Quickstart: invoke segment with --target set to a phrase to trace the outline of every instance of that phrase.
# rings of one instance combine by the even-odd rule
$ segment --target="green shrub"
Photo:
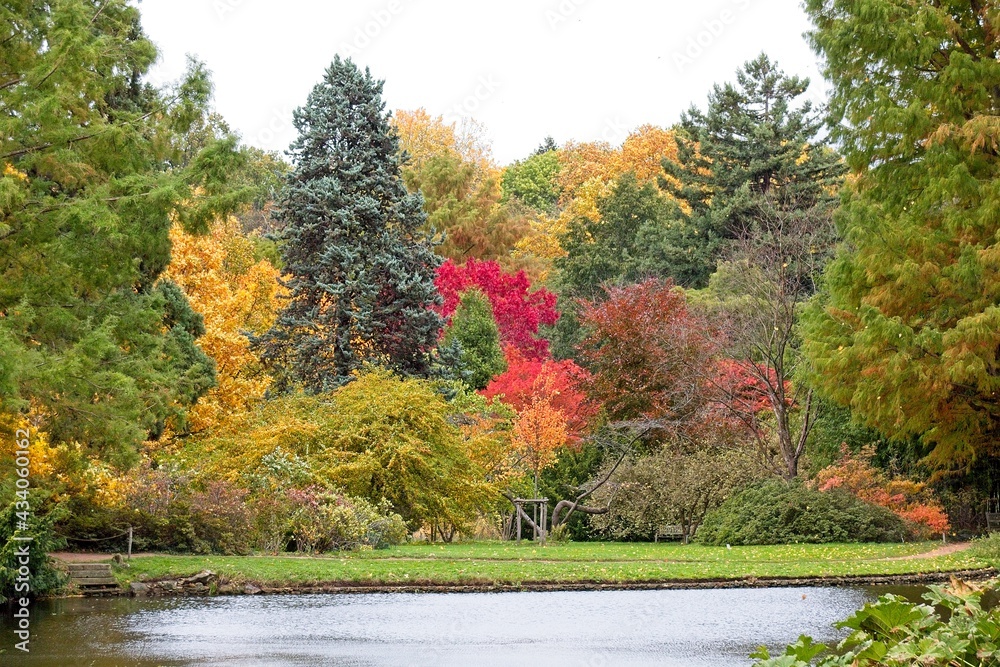
[[[698,541],[711,545],[733,544],[738,545],[851,542],[877,542],[898,541],[909,533],[902,520],[887,509],[866,503],[846,493],[837,490],[821,492],[810,488],[800,481],[769,480],[749,487],[729,499],[707,517],[697,536]]]
[[[0,510],[0,604],[13,597],[31,597],[55,591],[64,585],[65,577],[52,566],[48,553],[65,545],[53,532],[53,524],[62,512],[58,506],[48,508],[46,514],[38,514],[45,504],[39,501],[40,493],[32,492],[29,496],[29,504],[33,509],[28,512],[27,521],[28,529],[18,531],[17,527],[21,520],[16,500]],[[15,587],[18,582],[18,571],[21,566],[18,550],[28,545],[29,591],[18,591]],[[31,537],[31,542],[15,540],[15,535],[19,537]]]
[[[758,659],[755,667],[906,667],[917,665],[985,667],[1000,664],[1000,607],[985,611],[982,601],[983,593],[996,587],[996,581],[981,587],[971,586],[960,581],[953,581],[949,587],[934,586],[922,597],[930,604],[915,604],[895,595],[884,595],[836,626],[851,632],[835,651],[803,635],[780,656],[772,658],[766,648],[762,647],[752,657]]]

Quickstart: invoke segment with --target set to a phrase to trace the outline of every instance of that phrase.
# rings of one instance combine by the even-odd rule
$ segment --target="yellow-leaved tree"
[[[242,234],[237,221],[232,218],[214,223],[209,235],[189,235],[177,224],[170,231],[172,246],[171,262],[162,277],[177,284],[188,298],[192,309],[204,318],[206,332],[196,343],[215,361],[217,369],[217,386],[200,399],[190,412],[191,428],[195,431],[206,429],[235,413],[243,412],[253,403],[263,397],[271,381],[251,349],[248,334],[264,332],[273,324],[283,289],[278,282],[279,272],[272,262],[260,256],[256,239]]]

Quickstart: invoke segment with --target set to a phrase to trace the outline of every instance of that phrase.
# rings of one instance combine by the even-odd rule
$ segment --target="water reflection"
[[[40,667],[83,665],[98,667],[142,667],[192,665],[256,667],[315,666],[501,666],[530,664],[583,667],[610,667],[616,665],[706,667],[748,665],[747,655],[760,644],[780,647],[805,633],[826,641],[837,638],[832,625],[872,598],[872,591],[831,587],[693,591],[619,591],[481,594],[347,595],[206,598],[175,600],[75,599],[47,601],[33,608],[32,654],[15,655],[9,619],[5,619],[2,665]]]

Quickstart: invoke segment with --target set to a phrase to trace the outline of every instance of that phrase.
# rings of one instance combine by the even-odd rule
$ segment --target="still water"
[[[469,666],[482,667],[528,665],[587,667],[637,666],[720,667],[752,664],[746,656],[762,643],[778,648],[804,634],[833,641],[842,636],[831,626],[883,591],[839,588],[774,588],[770,589],[463,594],[300,595],[287,596],[196,598],[165,600],[103,599],[69,599],[44,602],[33,607],[31,653],[27,657],[14,651],[10,618],[4,618],[0,665],[40,667],[121,667],[194,666],[258,667],[325,666]]]

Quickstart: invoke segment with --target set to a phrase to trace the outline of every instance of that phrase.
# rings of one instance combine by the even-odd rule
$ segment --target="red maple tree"
[[[713,367],[714,344],[707,322],[688,309],[684,294],[670,281],[652,279],[636,285],[608,288],[604,300],[582,303],[581,321],[587,334],[579,347],[584,364],[591,373],[587,388],[589,397],[604,407],[612,420],[663,419],[676,423],[691,418],[703,409],[705,400],[704,379]]]
[[[513,274],[505,272],[497,262],[470,260],[461,266],[448,259],[438,270],[435,283],[443,298],[443,303],[437,311],[447,319],[454,313],[463,292],[474,286],[484,293],[491,303],[504,346],[513,346],[524,356],[533,359],[545,359],[548,355],[549,341],[538,337],[539,325],[554,325],[559,316],[556,307],[556,295],[543,288],[532,290],[530,279],[524,271]]]

